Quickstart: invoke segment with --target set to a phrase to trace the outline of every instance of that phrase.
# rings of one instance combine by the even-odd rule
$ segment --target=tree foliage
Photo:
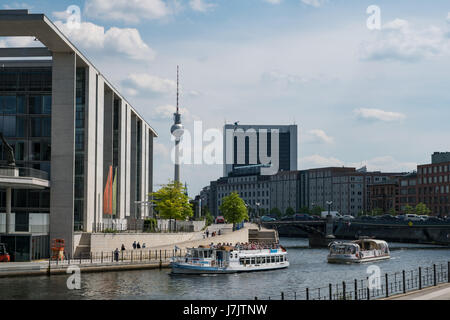
[[[167,184],[157,191],[152,193],[151,196],[153,199],[152,201],[155,205],[155,209],[162,219],[168,219],[185,220],[193,215],[193,211],[192,206],[189,202],[189,197],[185,194],[186,190],[182,183],[174,181]]]
[[[415,209],[415,213],[419,215],[428,215],[432,212],[431,211],[424,203],[420,203],[416,205]]]
[[[279,218],[281,217],[282,213],[280,209],[276,207],[274,209],[273,207],[270,211],[270,214],[275,215]]]
[[[314,206],[311,210],[310,213],[313,215],[318,215],[320,216],[323,211],[325,211],[322,207],[318,206]]]
[[[286,210],[285,215],[287,216],[291,216],[295,214],[295,210],[291,207],[288,207]]]
[[[204,208],[205,216],[206,226],[212,225],[211,224],[214,222],[214,218],[210,212],[208,208]]]
[[[406,209],[404,210],[406,214],[414,214],[416,213],[414,208],[412,206],[408,205],[404,208]]]
[[[222,203],[219,208],[226,221],[230,223],[236,224],[249,219],[247,209],[244,202],[239,196],[236,192],[232,192],[232,193],[225,197],[223,199]]]

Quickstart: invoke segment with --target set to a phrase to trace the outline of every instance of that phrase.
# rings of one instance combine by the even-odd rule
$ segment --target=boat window
[[[271,256],[271,263],[275,263],[275,257],[273,256]]]
[[[255,258],[251,258],[251,264],[255,264]]]
[[[280,262],[283,262],[284,260],[284,256],[280,256]]]
[[[245,263],[248,265],[249,263],[250,265],[251,260],[250,262],[250,258],[247,258]]]
[[[240,265],[243,265],[245,260],[244,258],[240,258],[239,262],[240,260]]]

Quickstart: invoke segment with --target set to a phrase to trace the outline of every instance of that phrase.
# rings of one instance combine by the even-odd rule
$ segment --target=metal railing
[[[2,165],[4,166],[0,166],[0,176],[13,177],[29,177],[36,178],[44,180],[49,180],[49,176],[47,172],[27,167],[18,167],[20,166],[12,167],[6,166]]]
[[[280,295],[263,297],[253,297],[257,300],[269,300],[274,299],[289,300],[368,300],[385,298],[438,285],[444,283],[450,283],[450,261],[446,263],[435,264],[427,267],[420,267],[416,269],[386,274],[380,276],[378,286],[369,285],[369,278],[350,281],[346,281],[317,288],[305,288],[292,292],[280,292]]]
[[[79,254],[74,257],[69,257],[65,256],[64,259],[50,259],[49,263],[53,266],[65,266],[75,264],[87,266],[101,265],[124,264],[155,263],[153,264],[167,263],[175,259],[183,259],[188,250],[177,249],[179,250],[170,250],[146,249],[142,249],[115,251],[87,252],[89,253]]]

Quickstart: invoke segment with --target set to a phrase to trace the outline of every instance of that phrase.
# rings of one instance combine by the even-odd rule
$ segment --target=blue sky
[[[449,151],[450,134],[447,121],[450,117],[450,73],[450,1],[443,1],[393,0],[385,1],[343,0],[151,0],[88,0],[83,1],[0,1],[3,8],[25,7],[36,13],[46,13],[114,84],[157,131],[159,135],[155,142],[155,185],[165,183],[174,175],[169,155],[173,144],[170,140],[171,113],[175,102],[176,64],[180,65],[181,75],[183,118],[187,129],[192,130],[194,120],[203,121],[203,128],[222,128],[224,121],[254,124],[299,124],[299,169],[335,165],[367,166],[371,170],[408,171],[414,169],[416,164],[429,162],[433,151]],[[182,165],[182,180],[187,181],[190,195],[194,196],[203,186],[222,175],[222,165]],[[64,12],[70,4],[81,8],[81,31],[68,30]],[[369,30],[366,26],[368,5],[378,5],[381,11],[381,30]],[[0,45],[12,46],[18,42],[0,39]]]

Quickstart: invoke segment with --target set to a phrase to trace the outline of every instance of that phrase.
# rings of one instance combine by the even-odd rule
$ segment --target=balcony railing
[[[12,167],[6,166],[2,165],[4,166],[0,166],[0,176],[7,177],[29,177],[36,178],[44,180],[49,180],[49,176],[47,172],[27,167]]]

